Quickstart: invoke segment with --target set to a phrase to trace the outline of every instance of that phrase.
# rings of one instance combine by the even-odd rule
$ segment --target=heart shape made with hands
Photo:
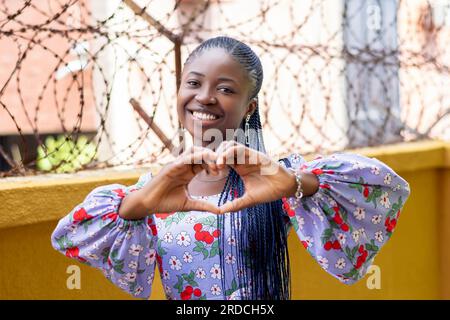
[[[184,189],[182,194],[175,192],[178,196],[184,195],[184,203],[181,209],[188,210],[209,211],[213,213],[220,214],[236,211],[261,203],[271,202],[280,199],[285,196],[290,190],[295,189],[296,181],[292,174],[277,162],[272,160],[266,155],[253,149],[247,147],[234,141],[223,141],[215,151],[205,148],[197,147],[193,147],[181,156],[177,161],[179,171],[171,173],[178,179],[179,185],[174,188],[181,187]],[[193,198],[189,193],[187,189],[187,185],[199,172],[203,170],[212,175],[218,175],[228,165],[237,172],[243,181],[244,185],[244,194],[240,197],[227,202],[219,207],[207,201]],[[186,171],[186,167],[189,167],[190,172]]]

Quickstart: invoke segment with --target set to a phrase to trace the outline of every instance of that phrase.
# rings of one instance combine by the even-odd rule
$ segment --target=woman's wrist
[[[143,189],[139,189],[126,195],[122,200],[118,213],[120,217],[126,220],[139,220],[144,218],[148,215],[149,211],[146,207],[144,203],[142,193]]]
[[[315,174],[306,172],[298,172],[301,176],[301,188],[303,193],[303,197],[310,196],[316,193],[319,187],[319,181]],[[295,173],[289,170],[289,180],[287,184],[288,185],[288,189],[286,197],[295,197],[296,193],[298,190],[298,185]]]

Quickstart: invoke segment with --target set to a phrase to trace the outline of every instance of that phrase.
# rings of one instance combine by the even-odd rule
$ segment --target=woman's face
[[[183,71],[180,87],[177,98],[177,110],[179,118],[182,124],[195,140],[200,141],[204,147],[211,142],[209,136],[211,132],[204,134],[207,129],[217,129],[212,132],[221,132],[221,140],[226,140],[226,129],[237,129],[242,121],[248,113],[252,113],[256,107],[256,101],[249,101],[250,82],[244,68],[222,49],[214,47],[203,52],[186,65]]]

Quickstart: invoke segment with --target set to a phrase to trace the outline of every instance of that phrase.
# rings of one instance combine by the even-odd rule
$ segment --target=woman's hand
[[[204,211],[208,211],[214,213],[220,213],[219,207],[209,202],[203,200],[191,198],[188,191],[187,187],[189,183],[196,174],[203,170],[207,170],[213,174],[217,174],[217,169],[215,163],[217,156],[215,152],[206,148],[194,146],[182,154],[173,162],[167,165],[141,189],[129,194],[122,202],[119,213],[122,218],[129,219],[140,219],[151,213],[166,213],[178,211],[189,211],[193,210]]]
[[[216,151],[217,155],[216,165],[218,170],[222,169],[227,165],[233,168],[240,176],[244,182],[245,190],[243,196],[225,204],[220,207],[220,213],[233,211],[237,211],[243,208],[252,206],[256,204],[269,202],[294,195],[297,187],[295,176],[277,162],[273,161],[266,155],[253,149],[247,147],[234,141],[223,141]]]

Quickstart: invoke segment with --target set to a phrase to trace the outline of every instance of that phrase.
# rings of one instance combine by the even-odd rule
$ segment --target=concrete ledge
[[[75,174],[50,174],[38,176],[6,178],[1,180],[0,189],[0,229],[58,220],[66,214],[86,197],[88,193],[98,186],[116,183],[127,185],[134,184],[140,175],[151,170],[155,175],[159,169],[159,165],[149,168],[141,168],[133,170],[106,169],[91,171],[85,171]],[[346,150],[346,152],[357,153],[376,158],[385,163],[397,172],[404,172],[434,168],[450,168],[450,144],[442,141],[420,141],[370,148]],[[316,155],[304,156],[308,160],[312,160]]]

